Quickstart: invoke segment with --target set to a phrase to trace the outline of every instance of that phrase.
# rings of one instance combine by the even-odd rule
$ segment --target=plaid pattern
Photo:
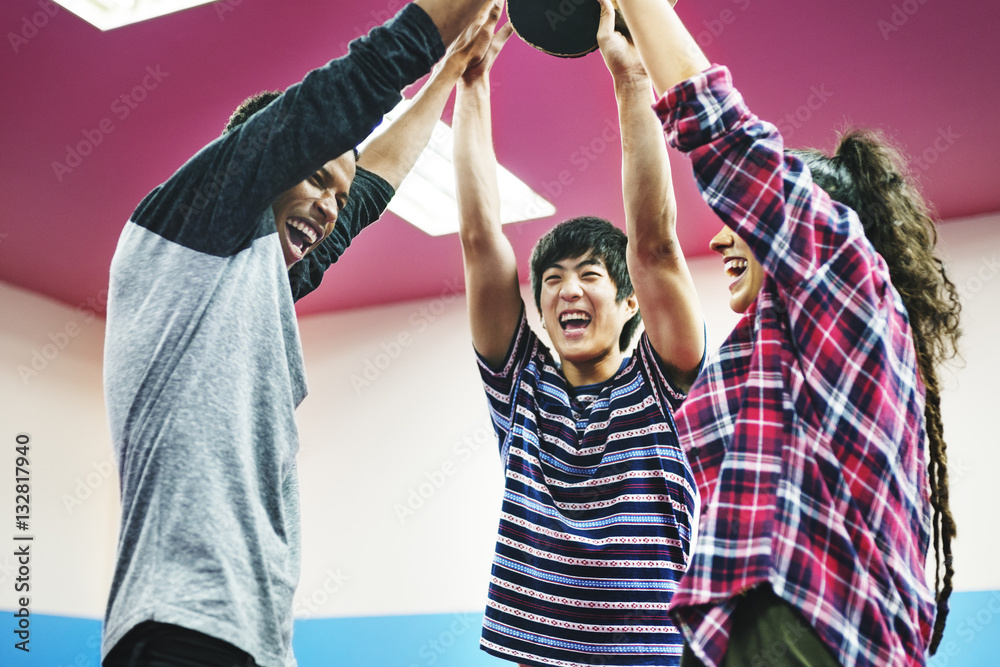
[[[720,218],[746,242],[767,273],[760,295],[700,376],[676,417],[682,445],[688,454],[704,507],[692,562],[673,599],[670,611],[696,655],[709,665],[718,665],[727,650],[730,616],[740,593],[765,582],[803,613],[843,666],[924,665],[935,606],[924,575],[930,520],[923,412],[924,400],[907,313],[889,279],[887,265],[868,242],[858,216],[816,187],[802,161],[783,155],[783,140],[775,127],[754,117],[732,84],[728,69],[715,67],[675,87],[655,106],[673,146],[690,154],[702,195]]]

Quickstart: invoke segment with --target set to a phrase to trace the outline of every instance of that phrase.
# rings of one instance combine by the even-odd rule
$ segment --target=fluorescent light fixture
[[[449,126],[438,120],[428,144],[388,205],[388,209],[431,236],[437,236],[459,232],[459,226],[454,167],[452,160],[453,134]],[[502,166],[498,165],[497,173],[501,205],[500,217],[502,224],[506,224],[551,216],[556,212],[555,207]],[[386,129],[391,122],[400,116],[412,102],[405,99],[387,114],[384,121],[358,148],[363,148]]]
[[[158,17],[192,7],[209,3],[215,0],[55,0],[55,2],[103,31]]]

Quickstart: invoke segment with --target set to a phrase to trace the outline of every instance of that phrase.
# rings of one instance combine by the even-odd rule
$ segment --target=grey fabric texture
[[[298,443],[293,411],[307,394],[293,295],[270,206],[276,196],[359,143],[400,99],[400,90],[426,73],[444,51],[439,34],[424,10],[409,4],[391,23],[352,43],[350,54],[314,71],[234,131],[209,144],[142,201],[123,231],[111,267],[105,354],[105,392],[111,432],[121,480],[122,515],[116,564],[104,626],[102,657],[133,627],[144,620],[175,624],[219,638],[251,654],[262,667],[292,666],[292,599],[300,570],[299,498],[295,459]],[[327,253],[326,267],[347,244],[340,238],[337,252]]]

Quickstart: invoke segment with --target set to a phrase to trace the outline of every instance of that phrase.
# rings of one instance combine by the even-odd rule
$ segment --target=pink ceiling
[[[49,16],[45,0],[5,0],[0,6],[2,80],[0,164],[0,280],[76,305],[100,301],[119,231],[140,198],[219,132],[233,106],[259,89],[287,87],[312,68],[345,52],[346,42],[401,5],[400,0],[227,0],[104,34],[62,9]],[[684,0],[678,8],[713,60],[728,64],[754,111],[785,129],[790,145],[831,147],[835,130],[849,123],[884,128],[915,156],[925,190],[944,219],[1000,210],[1000,84],[1000,54],[994,34],[1000,14],[994,1],[948,2],[941,0],[844,0],[840,1]],[[495,140],[500,161],[556,205],[557,216],[507,228],[522,263],[535,240],[561,218],[594,213],[622,223],[617,115],[610,80],[598,53],[579,60],[558,60],[512,40],[495,69]],[[357,241],[317,292],[299,304],[301,313],[316,313],[436,295],[459,288],[463,271],[457,237],[430,238],[390,213]],[[685,161],[672,154],[679,201],[681,240],[689,256],[703,254],[718,224],[700,201]],[[89,154],[67,161],[67,145],[94,144]]]

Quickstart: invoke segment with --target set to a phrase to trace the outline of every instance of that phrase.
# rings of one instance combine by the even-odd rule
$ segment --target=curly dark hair
[[[247,98],[237,107],[231,115],[222,133],[227,134],[235,128],[242,124],[258,111],[264,108],[276,99],[282,95],[282,91],[262,91]]]
[[[954,572],[951,543],[956,534],[956,525],[950,510],[946,447],[940,410],[940,389],[936,367],[958,355],[961,304],[956,286],[949,278],[943,262],[934,254],[937,233],[932,213],[909,170],[903,153],[878,131],[854,129],[840,137],[835,153],[832,158],[817,150],[791,150],[787,152],[803,160],[810,169],[815,183],[835,199],[856,211],[874,248],[887,262],[892,283],[900,295],[907,310],[912,330],[920,374],[926,389],[925,419],[930,455],[928,463],[933,513],[933,536],[936,559],[937,614],[929,652],[934,655],[940,643],[948,612]]]
[[[547,268],[564,259],[585,256],[600,260],[605,266],[616,287],[616,303],[620,303],[632,295],[634,291],[628,271],[626,256],[627,235],[610,222],[601,218],[585,216],[564,221],[545,234],[535,245],[530,262],[531,280],[536,307],[541,312],[540,300],[542,283],[541,276]],[[638,312],[623,325],[618,347],[623,351],[628,348],[641,322],[641,316]]]

